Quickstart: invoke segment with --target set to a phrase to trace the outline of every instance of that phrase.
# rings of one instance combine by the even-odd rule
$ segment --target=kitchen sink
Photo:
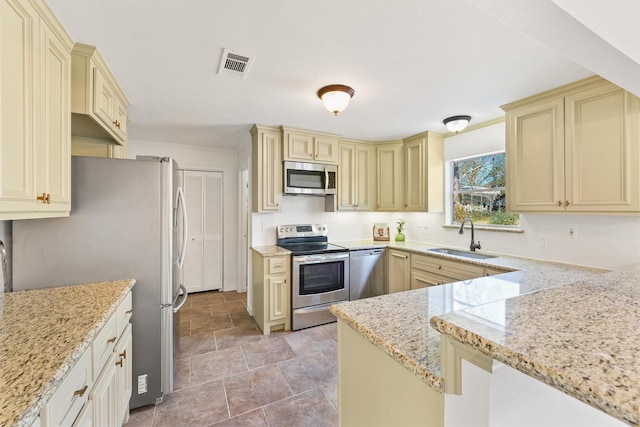
[[[439,253],[456,256],[469,258],[476,259],[487,259],[496,258],[496,256],[482,254],[475,252],[458,250],[454,249],[442,248],[431,248],[426,251]]]

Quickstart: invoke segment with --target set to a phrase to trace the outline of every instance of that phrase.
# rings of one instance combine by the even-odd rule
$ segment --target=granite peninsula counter
[[[495,302],[461,311],[431,318],[431,325],[445,336],[555,388],[627,423],[640,424],[640,333],[637,328],[640,323],[640,266],[625,270],[612,272],[565,286]]]
[[[38,416],[40,410],[51,397],[108,319],[134,286],[136,280],[119,280],[107,282],[59,287],[0,294],[0,426],[29,426]]]
[[[381,246],[404,250],[411,253],[424,254],[510,271],[503,274],[478,278],[344,303],[332,306],[330,311],[339,319],[339,332],[342,325],[346,325],[358,335],[396,361],[407,371],[441,395],[444,393],[444,383],[441,373],[440,346],[440,333],[431,327],[430,321],[433,317],[543,290],[561,287],[579,281],[596,278],[608,270],[499,255],[497,258],[477,260],[426,251],[435,245],[407,241],[401,244],[390,242],[383,244],[364,242],[335,242],[335,244],[354,249]]]

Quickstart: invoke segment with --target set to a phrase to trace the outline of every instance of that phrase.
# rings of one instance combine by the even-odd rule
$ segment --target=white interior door
[[[189,293],[218,289],[222,289],[223,255],[223,213],[222,172],[184,171],[184,188],[189,226],[186,256],[183,270],[183,282]]]

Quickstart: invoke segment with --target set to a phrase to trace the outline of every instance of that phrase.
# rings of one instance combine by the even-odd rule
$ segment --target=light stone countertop
[[[264,257],[277,256],[287,256],[291,254],[291,251],[288,250],[275,245],[265,245],[263,246],[255,246],[251,247],[251,249]]]
[[[30,426],[44,405],[51,397],[108,319],[133,286],[136,280],[121,280],[108,282],[24,291],[0,294],[0,426]]]
[[[386,242],[386,246],[419,254],[424,254],[507,270],[518,270],[494,276],[484,277],[442,285],[343,303],[331,306],[331,312],[376,346],[396,360],[437,391],[443,392],[443,380],[440,374],[440,334],[430,326],[430,321],[432,317],[546,289],[552,288],[599,276],[608,270],[505,256],[483,260],[474,260],[426,251],[427,248],[436,246],[427,243],[411,242]],[[353,249],[370,247],[371,242],[335,242],[335,244]]]
[[[459,312],[431,318],[431,324],[437,330],[468,346],[628,423],[640,424],[640,305],[640,266],[625,270],[612,272],[569,285],[475,307]]]

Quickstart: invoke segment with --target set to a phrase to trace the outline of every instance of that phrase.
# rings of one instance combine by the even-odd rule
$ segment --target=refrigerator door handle
[[[178,186],[177,195],[177,201],[181,208],[182,220],[183,232],[182,237],[183,239],[180,252],[177,260],[178,268],[182,269],[184,264],[187,242],[187,235],[188,229],[187,218],[187,214],[184,194],[182,188]]]
[[[188,292],[184,285],[180,284],[180,289],[182,292],[177,294],[174,299],[173,304],[173,313],[177,313],[180,309],[186,302],[188,298]],[[177,299],[182,296],[183,298],[177,306],[176,305]]]

